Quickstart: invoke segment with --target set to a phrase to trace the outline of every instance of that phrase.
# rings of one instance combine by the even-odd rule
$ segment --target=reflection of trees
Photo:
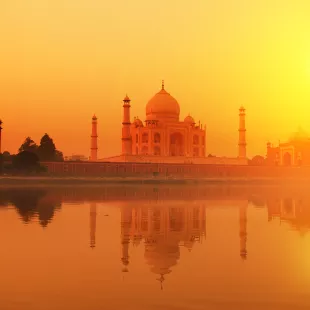
[[[7,205],[11,204],[15,207],[23,222],[28,223],[33,219],[37,217],[41,226],[46,227],[52,220],[54,216],[55,211],[61,207],[61,202],[53,197],[52,195],[47,195],[47,191],[43,189],[6,189],[0,190],[0,205]]]
[[[52,220],[56,211],[61,208],[61,203],[60,201],[56,201],[53,199],[48,199],[53,197],[46,196],[41,199],[40,199],[37,207],[37,211],[39,222],[42,227],[46,227]]]
[[[26,223],[30,222],[33,217],[35,216],[38,203],[39,199],[45,194],[43,192],[39,190],[40,191],[34,190],[36,191],[29,191],[11,190],[10,193],[11,194],[9,198],[10,202],[14,205],[22,220]]]

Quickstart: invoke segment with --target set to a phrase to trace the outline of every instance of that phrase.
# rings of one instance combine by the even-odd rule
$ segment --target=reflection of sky
[[[172,201],[155,206],[144,201],[128,202],[96,202],[96,248],[90,250],[91,222],[90,212],[95,205],[83,202],[79,204],[63,203],[45,230],[38,223],[38,218],[34,218],[27,225],[23,225],[15,208],[1,208],[1,258],[0,271],[2,278],[0,285],[0,309],[16,309],[22,304],[25,310],[54,309],[61,305],[75,309],[121,307],[127,305],[125,309],[147,309],[154,305],[179,306],[197,306],[219,309],[238,309],[245,307],[249,309],[286,309],[292,309],[298,305],[309,305],[310,274],[308,249],[310,238],[308,233],[302,234],[294,229],[288,219],[280,219],[279,212],[281,208],[277,197],[271,202],[262,194],[263,201],[268,201],[268,207],[257,207],[250,203],[247,208],[247,246],[248,256],[246,261],[240,260],[240,210],[243,200],[236,202],[218,198],[214,205],[206,200],[181,203]],[[144,239],[135,244],[131,238],[128,251],[129,261],[127,273],[122,273],[122,236],[121,232],[122,210],[149,209],[165,211],[173,206],[177,206],[188,211],[196,207],[204,206],[206,224],[202,242],[196,241],[191,251],[182,245],[186,235],[161,233],[148,235],[157,240],[157,246],[150,245],[149,249],[157,255],[151,255],[151,263],[146,252],[147,246]],[[159,275],[152,272],[158,261],[163,262],[172,262],[163,284],[163,291],[160,290]],[[308,207],[305,202],[303,214],[307,214]],[[286,218],[291,214],[286,204]],[[173,253],[170,258],[165,253]]]

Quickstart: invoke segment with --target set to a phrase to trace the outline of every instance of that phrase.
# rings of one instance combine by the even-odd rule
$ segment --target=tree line
[[[41,172],[45,170],[40,164],[41,162],[52,161],[64,161],[63,153],[57,149],[53,140],[48,134],[44,134],[40,141],[39,145],[36,144],[34,140],[31,139],[31,137],[27,137],[18,150],[18,153],[12,155],[8,152],[3,152],[0,156],[0,171],[10,173],[25,171],[30,172]]]

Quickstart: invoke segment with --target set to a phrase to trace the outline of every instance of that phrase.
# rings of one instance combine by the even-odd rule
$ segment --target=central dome
[[[150,99],[146,106],[146,120],[154,120],[179,121],[180,107],[176,99],[171,96],[164,88],[164,84],[162,84],[162,89]]]

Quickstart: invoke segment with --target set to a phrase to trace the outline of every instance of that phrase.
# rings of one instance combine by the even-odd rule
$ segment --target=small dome
[[[168,244],[163,242],[163,240],[158,240],[157,238],[158,244],[146,244],[145,248],[144,257],[147,265],[149,265],[152,272],[158,274],[165,275],[171,273],[171,267],[176,266],[180,258],[180,249],[178,244]]]
[[[239,116],[244,115],[245,115],[246,108],[245,110],[244,106],[241,106],[239,109]]]
[[[97,120],[97,119],[96,115],[93,115],[92,120]]]
[[[164,83],[161,90],[150,99],[146,106],[146,120],[162,120],[179,121],[180,107],[176,99],[171,96],[164,88]]]
[[[184,120],[184,122],[192,124],[195,124],[195,121],[192,116],[188,115]]]
[[[131,124],[135,127],[143,127],[143,122],[137,117],[135,117],[133,123]]]

